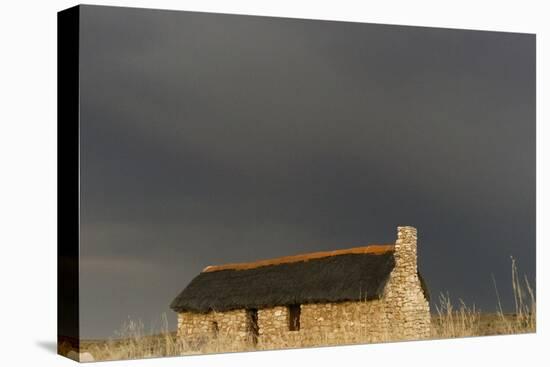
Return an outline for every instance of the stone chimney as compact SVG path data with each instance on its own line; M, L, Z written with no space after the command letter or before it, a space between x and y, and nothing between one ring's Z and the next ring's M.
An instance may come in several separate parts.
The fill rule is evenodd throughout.
M422 286L417 270L417 229L410 226L401 226L397 228L397 238L394 251L395 266L390 276L386 289L385 299L387 304L393 308L392 318L390 321L390 330L401 338L408 340L429 338L431 334L431 320L429 304L423 291Z
M395 245L394 257L396 262L396 266L408 274L417 274L417 229L410 226L399 226L397 229L397 239Z

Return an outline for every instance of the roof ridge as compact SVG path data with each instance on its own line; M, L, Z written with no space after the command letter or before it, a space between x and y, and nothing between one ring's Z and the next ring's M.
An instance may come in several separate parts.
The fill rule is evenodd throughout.
M394 244L371 244L371 245L328 251L321 251L294 255L279 257L248 262L223 264L224 265L211 265L204 268L201 272L213 272L223 270L243 270L252 269L265 266L306 261L314 259L318 259L328 257L349 254L367 254L380 255L394 250Z

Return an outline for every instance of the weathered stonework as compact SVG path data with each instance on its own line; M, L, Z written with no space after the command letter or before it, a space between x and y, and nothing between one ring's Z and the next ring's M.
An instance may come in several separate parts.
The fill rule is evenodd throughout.
M275 307L262 309L258 310L259 343L261 346L266 345L272 345L279 344L284 340L288 343L292 343L292 339L294 338L297 331L289 331L289 311L287 307L283 306L277 306Z
M234 310L221 313L216 312L202 313L184 312L178 314L178 336L182 338L188 345L192 349L201 349L209 344L222 340L225 347L234 350L241 350L248 349L253 346L252 340L249 328L250 323L247 315L246 310Z
M386 285L383 299L387 306L385 310L390 321L389 330L392 335L399 336L404 339L420 339L429 337L430 333L430 315L429 304L423 293L417 269L417 230L412 227L398 227L398 237L395 246L394 256L396 264Z
M215 351L232 350L268 349L326 345L379 342L401 340L422 339L430 336L430 313L429 304L423 292L417 269L417 230L412 227L398 227L397 239L394 249L395 266L391 272L379 299L364 301L351 301L328 303L312 303L299 305L299 330L290 331L290 311L288 306L276 306L252 310L254 316L247 310L241 309L224 312L212 312L204 313L182 312L178 314L178 335L193 349L201 350L214 343L223 344L223 348Z

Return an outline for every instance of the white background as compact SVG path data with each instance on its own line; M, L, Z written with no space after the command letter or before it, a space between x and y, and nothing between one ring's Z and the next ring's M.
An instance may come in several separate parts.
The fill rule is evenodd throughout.
M41 366L67 366L76 363L55 355L56 325L56 184L56 11L78 4L71 1L4 1L1 6L0 59L0 298L0 364L6 366L18 365ZM282 351L226 354L221 355L113 362L103 362L119 366L204 366L221 365L236 366L327 365L398 365L449 366L492 365L500 366L545 365L550 358L548 352L547 282L549 273L541 265L549 260L544 246L548 244L548 173L549 136L548 117L549 33L550 13L545 7L546 1L419 1L380 1L371 2L271 1L96 1L100 4L306 18L356 21L365 22L537 33L537 277L538 331L536 335L491 337Z

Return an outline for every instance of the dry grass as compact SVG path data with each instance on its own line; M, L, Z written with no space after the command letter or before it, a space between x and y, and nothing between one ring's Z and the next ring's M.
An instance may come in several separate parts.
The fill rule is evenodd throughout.
M497 300L497 311L493 313L481 313L475 306L469 307L460 298L456 307L448 294L441 294L432 316L432 339L508 334L531 333L536 331L536 301L533 289L525 276L519 279L516 261L512 257L512 284L515 312L510 314L504 314L498 292L494 281ZM92 354L96 360L112 360L184 355L243 351L242 347L234 343L230 335L219 335L214 341L205 337L201 344L190 345L184 340L177 338L175 332L169 330L167 317L163 314L160 328L145 334L143 323L129 320L116 333L116 337L107 341L81 341L81 350ZM331 340L320 334L314 339L299 339L300 333L295 340L280 340L281 348L363 343L369 343L367 330L358 329L353 333L349 333L338 340ZM388 335L385 341L395 341L401 338Z
M515 259L511 256L512 264L512 283L515 306L515 317L511 320L503 316L502 307L499 298L498 303L499 311L498 313L502 320L505 326L505 330L507 334L511 334L525 332L536 332L536 301L534 292L526 276L523 277L523 283L520 279L518 275L517 265ZM496 288L496 281L495 283L495 290Z
M436 314L432 318L432 338L446 338L461 337L476 336L481 334L481 313L473 305L471 308L466 305L462 299L459 299L459 305L456 310L448 294L440 294L438 301L440 303L435 305Z
M534 292L526 276L521 281L518 272L516 261L512 256L512 284L515 312L510 314L504 314L494 276L493 281L497 298L497 311L493 314L483 314L473 306L469 307L460 299L458 308L454 308L449 295L440 294L439 304L435 306L436 314L432 319L432 338L445 338L474 336L531 333L536 331L536 301Z

